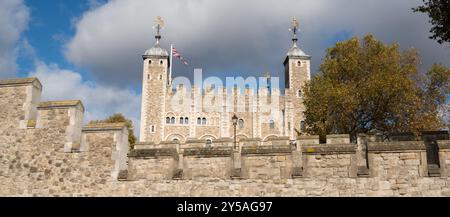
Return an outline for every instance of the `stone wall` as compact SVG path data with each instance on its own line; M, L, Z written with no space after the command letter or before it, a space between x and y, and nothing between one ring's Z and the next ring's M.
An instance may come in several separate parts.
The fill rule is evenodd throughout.
M39 102L41 86L37 78L0 81L0 183L0 196L450 196L450 140L437 140L439 161L437 170L427 163L427 147L422 141L375 142L364 135L359 135L357 144L351 143L348 135L328 135L326 144L319 144L319 136L300 136L294 144L286 137L274 137L263 141L259 138L242 139L234 146L233 138L221 138L208 145L202 140L190 138L185 142L137 143L134 150L128 150L127 130L124 123L81 125L84 108L79 100Z

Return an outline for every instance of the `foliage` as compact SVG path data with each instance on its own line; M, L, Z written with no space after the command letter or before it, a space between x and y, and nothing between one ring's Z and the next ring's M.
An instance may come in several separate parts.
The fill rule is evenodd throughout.
M358 133L368 133L376 130L384 133L407 132L418 132L424 130L435 130L442 127L442 121L437 115L439 107L445 104L446 98L449 93L449 84L450 70L441 65L436 64L426 73L420 73L417 68L420 63L419 56L416 50L410 49L402 53L400 52L397 44L389 45L384 44L370 35L365 36L361 44L359 39L355 37L347 41L339 42L333 47L328 49L319 73L303 87L305 110L305 121L307 125L307 133L322 135L333 133L341 133L350 134L354 137Z
M432 34L431 39L435 39L439 43L441 44L445 42L450 42L450 0L423 0L424 5L418 7L413 9L414 12L418 12L427 13L431 19L430 22L433 26L430 31Z
M123 114L119 113L116 113L112 115L104 120L95 120L90 122L93 123L125 123L128 129L128 139L130 146L131 149L136 141L136 138L134 134L133 128L133 124L131 120L130 119L126 119Z

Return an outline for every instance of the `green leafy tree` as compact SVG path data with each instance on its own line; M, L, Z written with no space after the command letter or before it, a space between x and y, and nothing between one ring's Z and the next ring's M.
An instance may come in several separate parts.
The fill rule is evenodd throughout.
M305 121L307 125L307 133L322 135L333 133L341 133L350 134L354 137L358 133L367 133L374 130L386 133L397 132L418 132L422 130L434 130L442 127L442 121L437 115L439 106L443 105L449 92L449 69L441 65L434 65L428 73L420 73L417 68L420 62L417 50L411 49L401 53L397 44L389 45L384 44L369 34L361 41L356 37L344 42L339 42L333 47L328 49L318 74L311 79L304 87Z
M131 120L130 119L126 119L124 115L120 113L116 113L112 115L104 120L95 120L90 122L93 123L125 123L128 129L128 139L130 146L132 149L136 141L136 138L134 134L133 128L133 124Z
M432 34L431 39L437 40L437 42L441 44L445 42L450 42L450 0L423 0L424 5L413 8L413 12L418 12L427 13L430 18L431 18L430 22L433 26L430 31Z

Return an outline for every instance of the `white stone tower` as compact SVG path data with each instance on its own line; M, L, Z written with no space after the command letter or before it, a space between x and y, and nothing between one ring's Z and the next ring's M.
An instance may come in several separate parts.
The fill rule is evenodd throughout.
M304 117L303 113L305 109L303 102L303 97L302 88L306 81L310 80L310 61L311 57L303 52L297 45L298 38L297 37L297 31L299 31L299 22L294 18L292 22L292 28L289 30L293 33L292 46L287 53L284 63L285 73L285 85L286 107L286 119L288 136L292 139L296 138L298 132L302 132L304 127Z
M165 24L159 16L156 21L157 25L155 27L157 31L155 37L156 41L153 47L147 50L142 57L143 57L143 75L141 115L140 141L153 142L158 143L163 140L164 132L164 128L162 120L165 113L165 109L166 89L169 82L168 74L169 62L169 55L167 51L160 47L160 38L161 40L160 30Z

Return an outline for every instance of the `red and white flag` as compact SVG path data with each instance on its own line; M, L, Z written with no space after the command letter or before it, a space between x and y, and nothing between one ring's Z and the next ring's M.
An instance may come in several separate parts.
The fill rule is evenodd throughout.
M188 63L181 55L176 49L177 48L172 47L172 54L173 56L178 58L183 64L188 65Z

